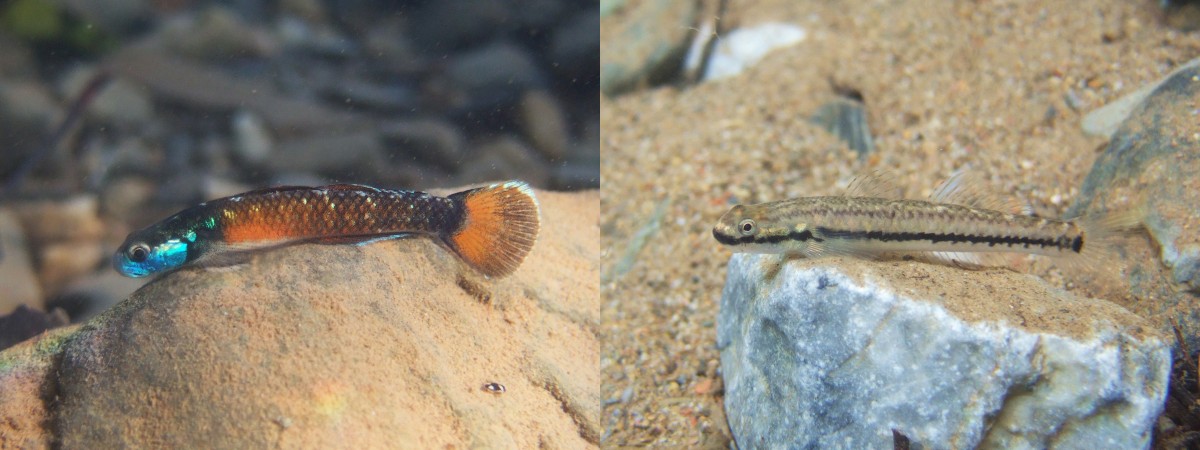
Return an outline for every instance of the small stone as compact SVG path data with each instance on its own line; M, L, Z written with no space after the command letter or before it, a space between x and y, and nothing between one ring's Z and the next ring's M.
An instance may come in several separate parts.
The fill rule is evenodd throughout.
M523 95L520 105L520 118L526 135L535 148L551 161L561 160L566 154L570 139L566 115L555 98L546 91L538 90L530 90Z
M382 125L379 130L382 137L387 145L387 158L394 164L406 164L406 156L413 155L447 169L458 167L463 162L465 142L458 128L446 122L430 119L392 122Z
M467 92L469 97L480 98L493 96L517 98L518 93L527 89L545 86L545 78L532 57L526 49L506 41L497 41L490 44L455 55L448 65L446 75L458 89Z
M596 80L599 75L600 45L599 46L600 26L599 10L589 9L580 12L557 27L553 33L549 59L554 62L555 70L567 77L574 78L583 78L589 80ZM586 83L595 90L595 83Z
M1171 366L1171 339L1141 318L1110 302L1075 297L1031 276L1004 271L978 272L915 262L871 262L849 259L782 261L776 256L738 253L731 259L720 304L717 330L729 423L737 442L768 442L787 448L891 448L893 428L925 448L1037 448L1049 442L1068 448L1143 448L1148 445L1156 419L1163 409Z
M7 209L0 209L0 279L5 284L0 292L0 314L7 314L22 304L41 309L43 305L41 289L32 264L24 231L14 213Z
M234 143L233 148L238 159L245 163L255 165L263 164L271 157L273 145L273 139L263 120L257 115L250 111L240 110L233 117L231 126L233 134Z
M98 200L94 195L83 194L60 200L41 200L15 204L14 209L33 246L38 247L50 243L71 240L98 240L103 237L106 229L98 214Z
M200 59L223 60L235 57L258 56L267 56L276 52L279 46L268 33L248 25L233 11L223 6L210 6L202 11L178 15L161 27L160 35L166 47L180 54Z
M107 216L115 218L127 223L134 222L145 205L155 194L157 186L146 178L130 176L117 179L106 184L101 191L101 208Z
M844 142L862 158L874 150L873 139L866 118L865 107L862 101L839 96L838 98L821 106L811 119L813 123L825 129Z
M543 161L534 151L518 139L506 136L482 145L476 150L477 156L471 158L464 164L459 176L460 183L517 179L525 181L534 186L545 186L548 179L548 172Z
M703 79L709 81L734 76L754 65L772 51L797 44L805 40L808 32L803 28L789 23L764 23L748 28L739 28L731 31L719 41L709 61Z
M283 140L277 143L276 156L268 160L267 166L274 171L294 171L334 175L358 172L359 176L372 173L385 167L381 164L381 154L383 147L378 133L374 131L361 131L355 132L312 136Z

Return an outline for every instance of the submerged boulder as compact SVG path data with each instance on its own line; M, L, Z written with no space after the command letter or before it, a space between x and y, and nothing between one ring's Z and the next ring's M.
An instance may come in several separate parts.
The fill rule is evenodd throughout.
M781 263L778 256L736 254L730 263L718 321L718 340L726 390L725 405L733 435L741 448L885 448L893 444L893 429L925 448L1048 448L1138 448L1148 446L1155 421L1163 407L1171 362L1170 341L1144 320L1114 304L1101 300L1081 298L1051 287L1038 278L1001 269L978 272L914 262L870 262L835 258Z
M402 239L363 245L300 245L257 254L248 264L226 269L186 269L162 276L66 338L44 372L45 384L55 387L56 401L42 405L46 418L22 421L49 427L47 434L67 448L164 447L262 448L267 447L441 448L450 447L580 448L599 446L599 326L597 193L561 194L540 192L542 232L530 256L511 277L483 279L429 238ZM27 365L0 366L0 377ZM46 397L1 395L31 401ZM8 422L0 418L0 436Z

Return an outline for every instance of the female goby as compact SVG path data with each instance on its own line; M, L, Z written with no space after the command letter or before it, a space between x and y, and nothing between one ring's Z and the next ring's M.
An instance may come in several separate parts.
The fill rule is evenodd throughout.
M539 207L533 192L525 183L513 181L469 190L442 197L416 191L388 190L359 185L342 184L318 187L281 187L264 189L198 204L129 236L113 257L114 268L125 276L142 277L188 265L223 264L249 252L303 242L358 243L409 235L426 235L441 241L471 267L485 275L497 277L509 274L519 266L534 245L539 228Z
M713 230L715 240L740 252L761 253L780 253L809 257L840 255L867 257L890 253L921 253L941 261L970 266L990 263L984 256L1004 252L1033 254L1068 258L1065 262L1091 264L1107 259L1100 256L1108 247L1108 239L1119 231L1134 227L1141 219L1137 211L1114 215L1084 217L1077 220L1058 220L1000 211L1003 206L973 188L959 172L937 189L929 201L890 198L880 195L895 191L881 175L877 173L855 180L846 196L807 197L752 205L737 205L721 217Z

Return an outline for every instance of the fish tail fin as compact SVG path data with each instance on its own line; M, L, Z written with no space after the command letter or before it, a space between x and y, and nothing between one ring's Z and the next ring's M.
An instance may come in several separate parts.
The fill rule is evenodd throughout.
M462 206L465 217L457 230L443 234L442 238L453 251L473 268L486 275L496 277L508 275L517 269L534 245L539 229L539 205L531 188L523 182L511 181L456 193L448 196Z
M1144 222L1147 212L1144 204L1130 208L1086 215L1074 221L1083 231L1084 241L1077 257L1069 258L1068 262L1087 267L1093 270L1109 268L1119 271L1125 268L1116 250L1117 238L1127 235L1143 227Z

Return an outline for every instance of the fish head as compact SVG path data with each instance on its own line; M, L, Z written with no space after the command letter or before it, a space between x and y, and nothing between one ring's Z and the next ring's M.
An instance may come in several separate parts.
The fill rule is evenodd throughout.
M796 239L797 236L803 236L808 224L781 218L778 209L770 204L758 204L756 205L736 205L721 217L713 229L713 237L722 244L731 247L735 252L754 253L803 253L807 244L801 239Z
M180 229L178 222L172 218L142 230L131 233L113 256L113 267L121 274L130 277L144 277L179 267L188 261L189 247L195 243L196 235L193 230L171 231Z

